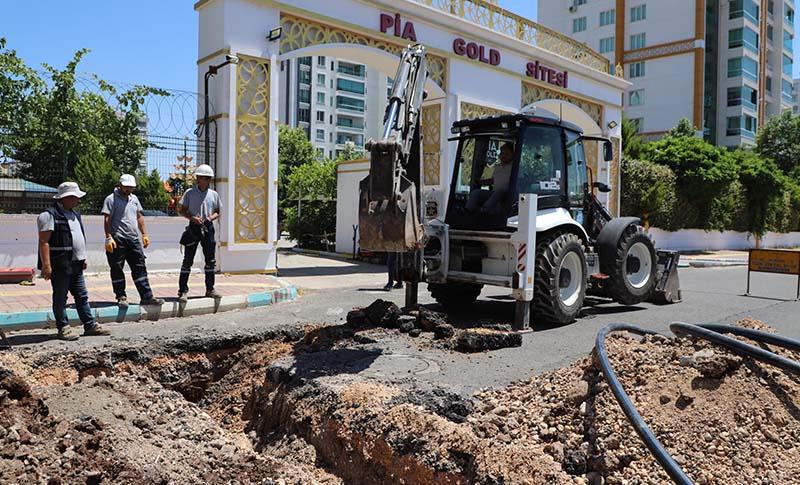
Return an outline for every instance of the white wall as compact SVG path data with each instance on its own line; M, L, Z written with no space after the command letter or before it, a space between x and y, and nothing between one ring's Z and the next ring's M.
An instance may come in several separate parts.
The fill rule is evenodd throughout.
M649 233L654 240L657 248L662 249L689 251L720 250L741 250L755 248L754 238L749 233L730 231L721 232L717 231L708 232L698 229L686 229L673 232L664 231L657 228L650 228ZM782 234L770 232L762 239L761 248L800 247L800 232L795 232Z
M353 248L353 225L358 225L359 182L368 175L369 163L366 161L357 163L340 164L337 168L337 195L336 218L336 252L341 253L352 254Z
M656 132L667 131L677 124L681 118L693 119L694 82L693 84L694 58L693 53L679 55L645 61L645 77L632 79L636 85L630 89L645 89L645 104L638 106L628 106L628 94L625 95L625 117L633 119L638 118L644 118L642 132Z
M36 225L37 214L20 214L16 215L0 214L0 225L3 229L0 233L0 267L37 267L38 235ZM145 224L151 240L150 246L145 252L147 259L147 267L149 271L179 271L183 257L181 248L178 242L187 221L180 217L145 217ZM88 254L88 272L105 272L109 271L104 248L103 216L82 216L86 233ZM203 255L198 251L195 260L194 268L203 269Z

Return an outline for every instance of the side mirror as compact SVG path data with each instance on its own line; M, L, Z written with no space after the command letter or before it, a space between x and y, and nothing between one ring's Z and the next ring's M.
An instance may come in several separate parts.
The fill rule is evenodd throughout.
M613 153L613 147L611 141L607 140L603 142L603 148L604 160L607 162L612 161L614 156Z
M607 193L611 191L611 187L608 185L604 183L600 182L593 182L592 186L594 187L592 188L596 188L602 193Z

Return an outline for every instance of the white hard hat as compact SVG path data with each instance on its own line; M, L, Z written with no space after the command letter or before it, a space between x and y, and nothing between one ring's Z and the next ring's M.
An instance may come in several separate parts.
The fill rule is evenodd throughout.
M78 184L74 182L64 182L58 186L58 190L57 194L52 198L57 199L61 199L70 196L81 198L87 194L80 190Z
M136 187L136 181L134 176L129 174L122 174L119 180L119 184L122 186L131 187Z
M214 172L212 168L208 165L206 164L202 164L196 167L194 174L196 176L201 176L214 177Z

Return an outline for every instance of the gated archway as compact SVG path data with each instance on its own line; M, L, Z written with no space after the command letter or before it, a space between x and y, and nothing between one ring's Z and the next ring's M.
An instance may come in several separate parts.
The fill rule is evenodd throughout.
M201 81L209 65L217 64L227 54L235 54L241 61L233 68L221 71L209 94L220 112L212 114L218 125L217 186L225 206L220 222L221 271L274 271L277 242L277 140L280 61L291 57L319 55L356 60L387 74L394 74L398 55L408 43L419 42L427 46L430 74L422 116L424 164L423 193L433 207L442 207L455 146L447 141L450 125L458 119L519 110L523 105L550 100L564 100L594 121L601 134L619 137L622 94L628 83L609 74L606 60L588 47L482 0L292 0L291 4L273 0L202 0L196 4L200 25L198 77ZM356 223L357 181L367 173L366 161L339 166L337 226L347 228L337 240L337 250L350 251L352 244L351 222ZM613 162L603 181L611 182L616 173ZM611 209L617 208L612 196Z

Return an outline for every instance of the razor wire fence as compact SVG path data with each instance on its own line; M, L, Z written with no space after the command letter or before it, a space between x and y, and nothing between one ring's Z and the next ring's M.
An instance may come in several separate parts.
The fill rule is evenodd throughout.
M194 167L206 163L216 170L216 122L212 120L208 127L209 144L208 157L205 148L205 132L202 94L188 91L157 89L145 96L135 123L135 130L140 142L134 147L118 146L119 160L112 160L116 165L117 172L128 171L148 175L154 179L154 170L164 190L169 193L169 202L152 204L159 207L144 207L158 213L172 214L177 200L184 191L194 183ZM56 161L39 165L32 163L24 167L11 156L0 157L0 213L16 213L37 212L51 204L58 182L75 178L75 166L68 166L65 156L62 163L58 161L58 150L54 150ZM120 119L123 115L116 94L132 89L136 85L120 82L105 82L93 75L78 74L75 80L75 90L79 95L87 93L104 102L114 110ZM94 207L86 212L95 212Z

